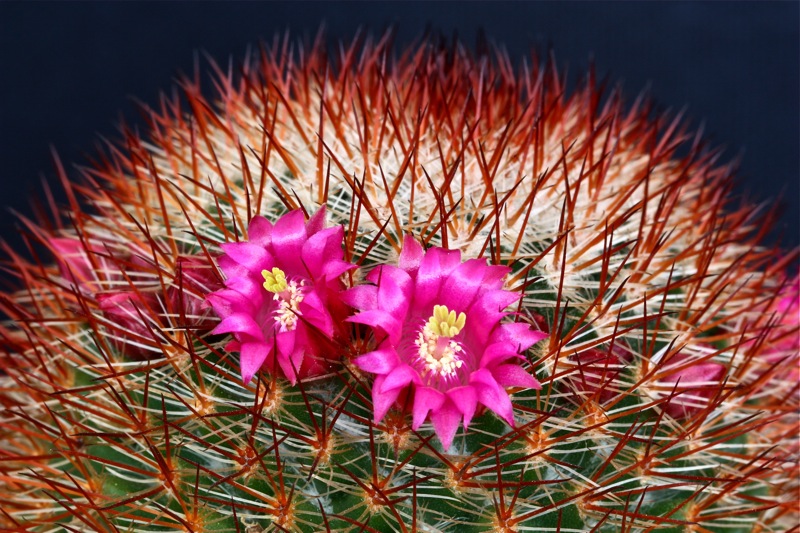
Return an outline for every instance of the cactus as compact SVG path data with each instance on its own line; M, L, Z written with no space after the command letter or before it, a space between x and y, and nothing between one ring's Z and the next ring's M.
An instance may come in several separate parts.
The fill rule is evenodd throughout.
M729 197L733 170L677 117L657 112L645 97L626 104L618 89L604 95L591 72L569 96L554 64L535 60L517 71L503 52L470 53L460 45L424 41L396 54L387 36L341 46L330 59L321 41L295 48L280 38L233 74L214 65L214 98L204 98L197 80L183 79L177 92L146 112L149 131L142 137L128 130L73 181L57 165L69 205L24 223L29 254L6 249L5 269L21 288L2 297L4 350L0 358L0 525L16 531L401 531L455 532L484 531L786 531L798 521L798 284L788 272L798 254L762 244L771 221L751 205L734 206ZM444 408L450 389L423 383L448 383L461 369L459 352L489 341L462 340L483 327L508 343L504 370L483 361L469 379L478 400ZM250 326L234 325L230 313L248 306L280 325L259 337L263 352L248 350ZM267 266L252 299L231 293L247 252ZM398 311L371 318L390 298L407 307L435 294L444 299L420 323ZM402 277L424 287L421 261L435 259L449 288L411 293ZM400 385L388 388L386 342L409 371ZM453 290L474 298L494 290L496 307L458 309ZM318 242L327 243L310 266L300 247L281 248L289 238ZM291 276L302 269L319 298L301 302ZM419 353L432 364L421 374L402 354Z

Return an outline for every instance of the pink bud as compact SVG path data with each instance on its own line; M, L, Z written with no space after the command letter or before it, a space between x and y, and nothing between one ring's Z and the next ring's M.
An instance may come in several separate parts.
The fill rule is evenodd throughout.
M708 405L708 400L714 397L720 389L720 383L726 371L725 367L719 363L694 361L690 356L679 355L670 359L667 364L667 369L673 369L673 371L660 379L660 385L659 389L663 395L672 395L664 407L668 415L674 418L684 418L693 416L703 409Z
M211 311L211 307L205 299L205 295L222 289L224 285L216 272L216 268L205 255L180 256L177 262L174 282L167 290L168 311L176 317L172 320L183 325L202 330L212 329L218 323Z
M148 317L156 316L153 311L158 310L158 301L155 295L151 293L123 292L97 294L96 298L100 309L104 317L111 324L105 324L110 334L108 338L111 339L113 347L129 356L144 357L149 351L145 346L158 346L158 324L147 322Z
M575 390L586 393L590 396L596 396L600 403L604 403L621 393L614 384L623 368L631 359L630 353L624 348L620 341L616 341L610 353L606 347L595 349L590 349L570 356L568 361L575 365L575 369L570 375L572 385Z

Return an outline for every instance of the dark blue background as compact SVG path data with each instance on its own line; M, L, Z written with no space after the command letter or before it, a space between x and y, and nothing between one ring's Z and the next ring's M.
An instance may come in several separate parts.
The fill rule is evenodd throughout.
M534 47L543 51L551 44L558 61L576 78L594 56L598 72L623 83L630 101L646 86L665 109L686 107L695 127L705 121L707 135L714 144L724 146L726 160L743 156L736 193L770 208L780 196L785 211L772 237L782 236L783 246L794 247L800 242L800 173L798 156L800 121L798 84L800 4L796 2L718 3L404 3L112 3L92 4L0 3L0 204L28 213L28 199L40 190L40 177L56 183L48 148L52 144L67 164L84 163L99 134L115 139L119 116L140 124L132 96L154 105L160 90L169 89L177 72L191 72L195 50L203 50L219 61L241 60L247 46L287 29L298 35L313 35L325 20L329 39L350 39L361 25L379 33L388 23L398 23L400 45L419 35L427 25L448 35L455 30L471 46L480 27L495 41L504 44L512 58L519 59ZM13 216L0 213L0 236L18 245Z

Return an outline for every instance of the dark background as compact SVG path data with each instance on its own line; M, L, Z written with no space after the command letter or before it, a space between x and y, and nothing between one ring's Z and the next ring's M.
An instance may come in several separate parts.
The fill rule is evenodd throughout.
M53 145L67 165L85 162L100 134L116 140L119 117L141 125L132 96L155 105L159 91L171 88L176 73L191 72L195 50L205 51L218 61L241 60L247 47L288 28L297 36L313 35L325 20L329 39L350 39L361 25L378 33L391 23L397 24L399 44L408 43L428 26L449 36L455 30L472 47L481 27L492 40L505 45L512 59L518 60L533 48L546 51L550 44L558 61L575 79L594 57L598 73L623 82L629 102L646 86L663 108L687 108L694 127L704 123L712 144L725 147L725 162L742 156L736 195L771 208L779 201L785 208L772 236L788 248L800 243L799 90L798 86L800 2L540 3L328 3L0 3L0 204L29 214L28 201L41 190L40 179L56 183L49 147ZM19 248L18 226L8 209L0 213L0 236Z

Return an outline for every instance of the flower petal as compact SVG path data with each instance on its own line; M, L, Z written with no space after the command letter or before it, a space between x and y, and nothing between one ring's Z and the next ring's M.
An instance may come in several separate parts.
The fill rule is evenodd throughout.
M342 293L341 297L343 302L353 308L361 311L377 309L377 287L373 285L359 285L349 289Z
M461 311L465 311L469 309L476 297L484 288L482 284L484 275L484 271L487 267L485 259L470 259L456 267L443 282L441 290L441 302L452 310Z
M386 377L382 384L382 388L381 392L386 392L391 389L404 387L412 383L420 383L418 372L408 365L399 365L394 368Z
M249 336L249 340L258 341L264 341L264 335L262 329L255 321L251 315L244 313L233 313L222 320L211 333L213 334L232 333Z
M399 321L403 321L406 317L410 303L411 297L411 278L403 271L397 268L387 266L380 270L382 274L378 285L377 298L378 308L389 313Z
M240 371L244 384L248 384L261 367L271 351L271 345L263 342L249 342L241 344L240 353Z
M248 241L259 246L265 247L270 243L273 227L272 223L262 216L254 216L250 221L248 228Z
M327 213L326 205L323 205L311 216L306 224L307 235L310 237L321 231L325 228L325 224Z
M434 299L438 298L443 280L460 264L460 250L446 250L442 248L432 248L426 251L425 256L421 259L419 268L416 277L416 282L414 294L414 304L417 309L428 307Z
M372 395L374 415L374 421L376 424L381 422L388 411L397 399L402 389L400 388L395 388L384 392L380 392L381 386L385 376L378 376L373 383L372 391Z
M404 238L401 252L398 259L398 267L409 274L410 276L414 276L419 269L420 263L425 254L424 248L418 243L414 237L407 233Z
M511 358L519 357L519 353L516 351L516 347L512 344L505 342L496 342L486 347L481 357L479 364L480 368L491 368L496 366Z
M308 237L307 234L304 213L300 210L294 210L284 215L276 221L272 233L272 246L276 257L280 258L280 263L286 266L285 270L288 274L295 274L303 270L301 259L302 255L302 248Z
M333 337L333 321L325 305L317 292L312 290L304 293L304 297L298 306L299 316L299 322L304 324L309 327L312 327L329 338Z
M521 322L516 323L509 323L503 324L493 332L489 342L502 342L512 344L518 353L523 353L529 348L540 341L550 336L545 331L533 330L528 324Z
M446 399L444 394L433 388L422 386L417 386L414 393L412 429L416 431L426 419L429 411L439 409Z
M334 265L347 270L356 266L342 261L343 226L337 226L317 232L313 235L303 244L301 252L303 263L313 279L321 279L327 276L336 277L343 272L335 273L336 269L331 269ZM326 270L331 270L329 275Z
M399 341L402 331L402 323L393 316L382 310L376 309L374 310L364 311L353 316L347 318L347 321L351 322L364 324L380 330L389 338L390 343L395 347Z
M514 292L498 289L487 291L481 293L470 308L470 313L479 313L487 317L487 321L493 320L494 322L498 322L502 318L508 314L507 309L510 305L516 303L522 298L522 294Z
M471 386L462 386L451 389L447 392L447 396L463 415L464 419L464 428L466 429L474 416L477 406L477 393L475 388Z
M431 415L431 419L436 433L445 450L449 449L459 425L462 416L458 409L449 401L445 401L445 403L436 410L432 410Z
M300 370L303 357L303 352L302 347L296 345L297 335L296 330L278 332L275 336L275 341L277 349L277 361L283 373L293 386L297 380L297 374Z
M500 386L488 370L481 369L472 373L469 380L470 384L475 386L479 402L494 412L511 426L514 427L513 408L509 397L505 390Z
M265 248L249 242L230 242L219 245L226 256L247 269L252 272L260 273L262 270L270 268L273 263L273 258Z
M516 364L503 364L491 369L491 373L499 385L506 387L520 387L528 389L541 389L541 384L523 368Z
M224 289L207 295L206 299L211 305L218 316L224 318L238 311L253 314L253 309L251 300L247 298L237 291L228 289Z
M354 362L358 368L364 371L376 374L383 375L389 374L394 368L401 364L401 363L395 350L388 348L384 348L369 352L356 358Z

